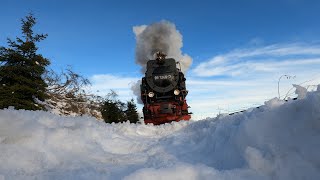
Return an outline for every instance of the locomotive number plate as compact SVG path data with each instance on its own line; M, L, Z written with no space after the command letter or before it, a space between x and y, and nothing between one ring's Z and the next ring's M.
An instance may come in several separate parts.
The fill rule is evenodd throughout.
M157 80L166 80L167 79L172 80L172 75L157 75L159 76L154 76L154 79Z

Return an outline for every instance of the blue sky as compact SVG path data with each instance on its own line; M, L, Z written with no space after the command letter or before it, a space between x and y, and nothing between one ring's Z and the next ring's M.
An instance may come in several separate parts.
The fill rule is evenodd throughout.
M0 45L5 46L7 37L13 38L20 34L20 19L30 12L34 13L38 20L35 32L48 33L48 38L39 44L41 53L51 60L53 70L58 70L70 65L77 71L89 78L93 81L94 89L104 93L109 89L116 89L121 97L125 99L130 97L130 83L142 77L139 71L140 67L135 64L135 36L132 27L167 20L173 23L183 36L183 46L182 51L193 58L193 63L187 75L190 94L189 101L195 112L202 116L224 110L231 111L260 104L269 98L277 97L277 82L279 77L284 74L296 75L296 79L284 79L282 84L283 95L290 89L292 83L298 84L313 79L309 84L317 84L319 75L317 72L320 66L320 20L320 1L312 0L262 0L186 1L141 1L101 1L95 0L89 1L61 0L49 1L27 0L2 0L0 8Z

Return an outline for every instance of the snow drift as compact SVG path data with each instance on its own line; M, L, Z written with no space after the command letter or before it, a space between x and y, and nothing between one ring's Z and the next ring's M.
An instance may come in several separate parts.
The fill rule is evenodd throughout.
M41 111L35 112L9 109L0 111L0 180L7 179L137 179L251 179L320 179L320 89L319 91L305 94L304 99L284 101L272 99L259 108L250 109L245 112L232 115L222 115L216 118L193 122L180 122L158 126L146 125L138 125L126 123L120 124L106 124L89 117L62 117Z

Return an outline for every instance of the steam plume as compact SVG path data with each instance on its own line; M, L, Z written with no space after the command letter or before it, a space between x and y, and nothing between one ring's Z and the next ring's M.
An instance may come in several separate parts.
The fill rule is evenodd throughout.
M134 26L133 31L136 37L136 57L135 61L142 67L141 72L144 74L146 70L146 65L148 60L153 59L156 52L160 51L166 54L168 58L173 58L180 63L181 67L181 71L185 73L189 68L192 63L192 58L186 54L182 54L181 49L183 45L182 40L182 36L173 23L166 21L162 21L149 25ZM140 81L136 83L130 88L134 91L133 92L137 97L137 102L141 104L140 95L140 86L141 82Z
M141 80L138 80L138 81L132 84L131 89L132 90L134 95L135 95L137 99L136 99L138 104L143 104L143 103L140 96L141 96L140 92L140 88Z
M151 59L155 59L154 54L158 51L165 53L169 58L173 58L181 63L181 71L186 72L190 66L192 62L192 58L186 54L182 54L181 49L183 45L182 40L182 36L173 23L166 21L160 21L160 22L152 24L148 26L144 25L138 26L134 26L133 30L136 36L136 63L142 67L142 73L145 73L147 61Z

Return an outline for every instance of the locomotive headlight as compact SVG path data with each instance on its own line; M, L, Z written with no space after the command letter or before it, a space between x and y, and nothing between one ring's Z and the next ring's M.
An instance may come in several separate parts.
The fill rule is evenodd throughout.
M149 92L148 95L150 98L154 97L154 93L153 92Z
M177 89L175 89L174 92L175 95L179 95L180 93L181 92Z

